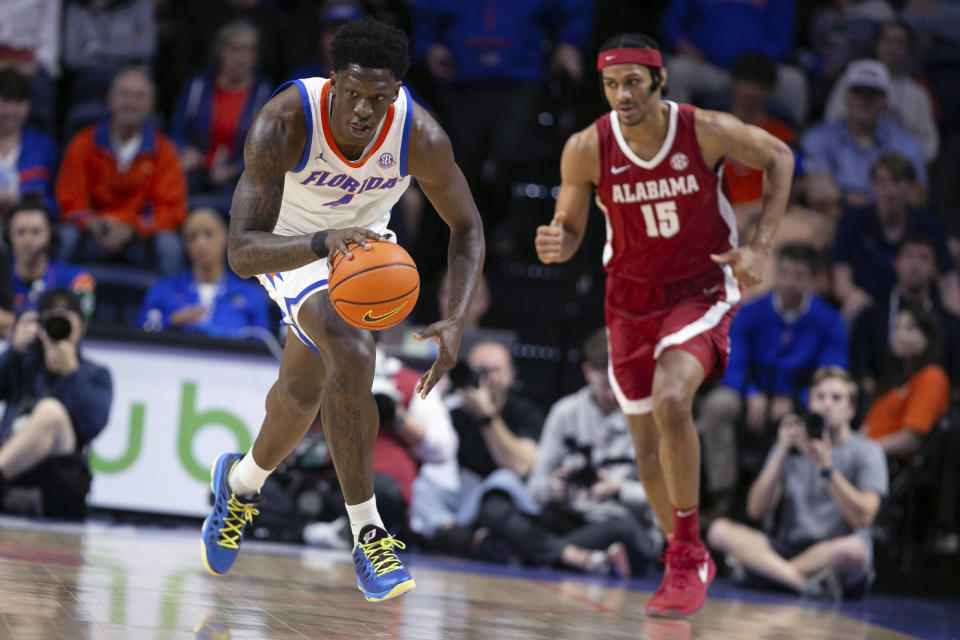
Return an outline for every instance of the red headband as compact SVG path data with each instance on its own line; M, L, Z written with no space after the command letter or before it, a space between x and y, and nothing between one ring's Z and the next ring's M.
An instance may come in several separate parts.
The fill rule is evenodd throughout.
M654 67L662 67L662 62L660 52L654 49L648 48L617 48L599 52L597 60L597 71L601 70L606 67L611 65L627 63L634 63Z

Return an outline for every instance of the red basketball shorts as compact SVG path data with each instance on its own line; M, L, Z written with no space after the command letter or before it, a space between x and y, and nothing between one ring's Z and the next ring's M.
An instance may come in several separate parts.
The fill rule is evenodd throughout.
M686 281L658 285L607 275L605 313L609 345L609 378L624 414L644 414L652 411L651 392L657 359L668 349L683 349L700 361L708 379L720 378L725 371L729 354L729 326L740 300L739 285L728 265L723 266Z

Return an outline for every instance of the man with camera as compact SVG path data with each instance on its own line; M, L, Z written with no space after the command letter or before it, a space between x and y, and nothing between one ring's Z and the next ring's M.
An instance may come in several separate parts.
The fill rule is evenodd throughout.
M514 391L515 373L510 353L503 344L488 341L476 344L468 353L466 362L469 369L461 378L452 372L451 377L460 405L452 410L453 424L460 438L459 460L462 467L484 477L499 469L509 470L519 478L526 477L536 453L536 448L543 422L543 414L533 402Z
M5 238L11 250L11 273L13 297L13 312L18 315L36 309L38 301L44 292L57 288L69 289L77 295L81 303L83 317L88 317L94 312L96 280L81 266L51 260L54 231L51 222L52 215L40 198L32 194L26 196L14 207L6 221Z
M22 314L13 328L9 347L0 357L0 398L7 406L0 427L0 510L54 517L82 517L85 513L85 499L91 483L86 461L86 446L106 427L112 398L112 379L109 370L82 357L78 346L85 328L81 315L81 304L77 295L65 289L51 289L40 298L37 309Z
M527 482L531 495L544 507L540 519L552 532L567 534L577 529L577 541L592 548L603 542L622 541L627 549L633 574L642 574L655 559L663 543L663 538L642 485L638 478L635 451L627 420L619 406L607 373L609 358L606 328L601 327L590 334L584 342L582 370L587 383L582 389L557 401L549 411Z
M809 414L801 418L791 413L781 420L778 438L748 496L747 513L752 520L764 520L764 532L721 518L715 521L707 532L707 543L716 550L728 554L728 564L745 569L748 582L778 585L812 597L853 598L861 596L872 580L872 541L869 528L888 489L888 471L882 449L849 428L855 411L857 388L850 374L840 367L826 366L813 375L809 397Z

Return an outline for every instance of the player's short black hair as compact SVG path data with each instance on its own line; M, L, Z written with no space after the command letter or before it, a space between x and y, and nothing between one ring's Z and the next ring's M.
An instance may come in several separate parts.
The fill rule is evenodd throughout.
M331 53L333 70L339 72L351 64L356 64L361 67L373 69L389 69L397 80L402 79L409 67L409 39L402 30L386 23L367 17L357 21L352 21L345 23L331 44Z
M799 242L786 243L776 253L778 259L784 259L801 263L807 266L810 274L813 275L817 273L819 258L817 252L811 245Z
M661 51L658 42L653 38L644 34L630 32L626 32L612 36L603 42L599 49L601 53L608 50L622 48L647 48ZM657 67L647 66L651 75L651 93L661 86L662 78L661 69ZM602 88L602 76L601 78L601 90Z

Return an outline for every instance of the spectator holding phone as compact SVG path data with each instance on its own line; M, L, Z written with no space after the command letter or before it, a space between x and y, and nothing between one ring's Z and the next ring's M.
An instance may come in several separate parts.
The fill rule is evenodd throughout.
M888 489L888 470L882 449L849 428L855 410L857 387L849 373L840 367L830 366L819 369L814 375L810 389L809 414L802 418L791 413L781 421L777 440L748 496L747 513L752 520L763 520L763 532L721 517L708 529L707 540L711 547L728 555L728 564L744 569L747 582L784 587L813 597L860 597L873 580L870 526Z

